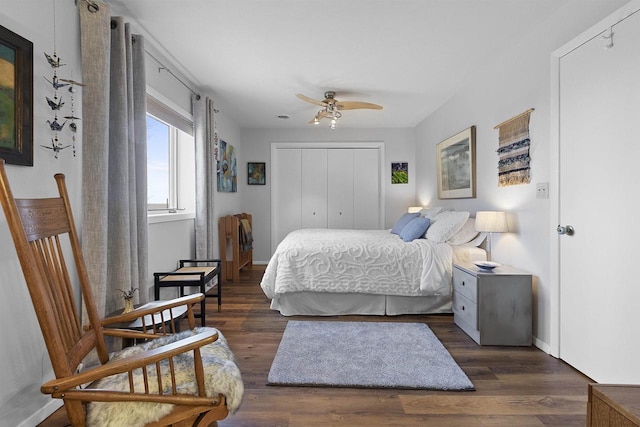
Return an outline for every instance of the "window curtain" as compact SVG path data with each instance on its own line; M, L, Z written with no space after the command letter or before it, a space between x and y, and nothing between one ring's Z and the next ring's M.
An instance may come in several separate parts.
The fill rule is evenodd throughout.
M138 288L134 302L148 302L151 283L148 273L146 154L146 90L143 37L132 33L121 17L111 17L108 5L101 1L78 1L81 35L82 82L86 85L83 89L82 201L83 205L82 242L84 256L99 312L106 314L124 307L123 292Z
M199 95L192 95L192 108L194 123L194 131L196 166L196 212L195 229L196 259L216 259L217 227L214 212L214 197L216 185L216 161L215 150L217 150L217 135L215 127L215 113L213 101L209 96L202 99Z

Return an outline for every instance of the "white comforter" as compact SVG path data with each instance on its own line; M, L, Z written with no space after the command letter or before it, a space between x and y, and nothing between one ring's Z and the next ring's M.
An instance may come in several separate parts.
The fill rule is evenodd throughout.
M340 293L359 293L408 296L447 295L451 293L452 247L446 243L435 243L426 239L417 239L409 244L387 230L351 230L305 229L292 232L279 244L267 267L261 283L265 295L272 299L284 293L306 291Z

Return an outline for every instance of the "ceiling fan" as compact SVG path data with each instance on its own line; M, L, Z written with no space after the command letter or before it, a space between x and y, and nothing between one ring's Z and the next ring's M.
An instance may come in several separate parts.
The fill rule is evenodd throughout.
M324 99L321 101L299 94L295 95L299 98L305 101L322 107L311 121L309 121L309 124L319 124L320 120L326 118L331 120L331 128L335 129L337 121L342 115L341 110L370 109L380 110L384 108L379 105L371 103L358 101L340 101L335 98L335 91L328 91L324 93Z

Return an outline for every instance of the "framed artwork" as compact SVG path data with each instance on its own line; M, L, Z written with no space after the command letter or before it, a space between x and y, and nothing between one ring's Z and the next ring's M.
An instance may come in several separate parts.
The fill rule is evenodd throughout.
M219 147L219 159L217 165L217 188L218 192L237 192L237 175L236 154L233 145L227 144L224 140L220 140Z
M436 149L437 173L438 199L475 198L476 194L475 165L475 126L473 126L437 144Z
M248 168L247 166L248 174L248 185L265 185L265 173L266 167L264 162L248 162Z
M408 162L391 162L391 184L408 184Z
M0 155L7 163L28 166L33 166L33 44L29 41L12 32L4 27L0 26Z

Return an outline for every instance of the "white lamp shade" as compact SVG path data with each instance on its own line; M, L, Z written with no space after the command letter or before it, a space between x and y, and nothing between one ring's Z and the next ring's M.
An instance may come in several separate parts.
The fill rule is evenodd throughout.
M508 232L508 226L506 217L506 213L502 211L479 211L476 213L475 226L476 231L485 232Z
M415 213L419 212L424 208L421 206L414 206L412 207L408 207L408 213Z

